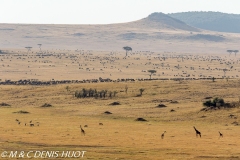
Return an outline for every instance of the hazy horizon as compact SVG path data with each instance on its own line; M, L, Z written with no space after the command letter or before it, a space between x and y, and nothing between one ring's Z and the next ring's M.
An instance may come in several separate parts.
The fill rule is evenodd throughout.
M137 0L137 4L135 0L123 0L119 1L103 0L99 1L95 0L48 0L23 0L19 1L15 0L1 0L0 4L1 6L0 14L5 16L0 18L0 23L27 24L103 24L120 23L129 22L141 19L155 12L161 12L166 14L171 13L185 12L194 11L206 11L219 12L231 14L240 14L238 7L240 5L240 1L236 0L232 0L231 3L223 0L194 0L196 1L188 0L167 0L169 1L163 0L162 1L156 0L149 1L145 0Z

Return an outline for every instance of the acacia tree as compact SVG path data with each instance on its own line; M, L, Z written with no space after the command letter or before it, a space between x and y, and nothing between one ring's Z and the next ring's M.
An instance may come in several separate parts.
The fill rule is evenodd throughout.
M124 50L126 50L126 58L127 56L128 51L132 51L132 48L128 46L123 47Z
M227 50L227 52L229 53L229 57L233 51L234 50Z
M150 80L152 75L153 74L157 72L158 71L154 70L148 70L149 74L150 73L149 77L150 75Z
M30 50L31 52L32 47L24 47L28 50L27 54Z
M231 51L235 53L235 58L236 56L236 54L240 51L236 50Z

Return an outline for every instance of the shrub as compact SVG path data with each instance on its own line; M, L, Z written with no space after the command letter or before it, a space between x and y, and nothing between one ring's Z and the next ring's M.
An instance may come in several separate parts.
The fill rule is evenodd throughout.
M113 102L108 105L120 105L120 103L118 102Z
M212 104L211 100L209 100L203 103L203 105L207 107L213 106L212 105Z
M213 103L215 107L217 103L220 103L221 107L222 106L225 104L223 99L221 99L217 97L213 99Z
M105 111L104 114L113 114L111 112L107 111Z
M212 107L217 107L218 105L216 104L220 104L220 106L224 106L225 104L224 99L216 97L217 98L215 98L211 101L212 100L208 100L203 103L204 106L209 107L214 106Z
M9 104L2 102L1 104L0 102L0 106L11 106Z
M98 91L95 89L88 89L82 88L84 89L75 91L74 96L74 97L79 98L97 98L95 99L100 98L107 98L107 97L111 98L116 96L117 92L118 91L112 91L114 92L105 90Z
M160 104L156 107L159 108L167 107L167 106L163 104Z
M146 119L142 118L137 118L136 121L148 121Z

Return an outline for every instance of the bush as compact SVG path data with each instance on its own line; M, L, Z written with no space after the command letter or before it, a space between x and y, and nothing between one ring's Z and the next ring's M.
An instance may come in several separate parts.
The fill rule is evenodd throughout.
M111 91L105 90L97 91L97 89L88 89L82 88L84 89L75 91L74 96L74 97L81 98L105 98L109 97L110 98L115 97L117 93L117 91Z
M159 108L167 107L167 106L163 104L160 104L156 107Z
M113 102L108 105L120 105L120 103L118 102Z
M224 99L216 97L217 98L215 98L211 101L212 100L208 100L203 103L204 106L209 107L220 107L216 104L220 104L218 105L223 106L225 105Z
M212 104L211 100L209 100L203 103L203 105L207 107L213 106L212 105Z
M111 112L107 111L105 111L104 114L113 114Z
M1 104L0 102L0 106L11 106L9 104L2 102Z
M220 103L221 107L222 106L225 104L223 99L221 99L217 97L213 99L213 103L215 107L217 103Z
M137 118L136 121L148 121L146 119L142 118Z

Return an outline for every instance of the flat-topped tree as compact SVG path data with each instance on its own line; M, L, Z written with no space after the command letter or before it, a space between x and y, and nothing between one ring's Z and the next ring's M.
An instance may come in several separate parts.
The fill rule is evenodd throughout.
M153 74L157 72L158 71L154 70L148 70L149 74L150 73L149 77L150 75L150 80L152 75Z
M132 48L128 46L123 47L124 50L126 50L126 58L127 56L128 51L132 51Z
M235 53L235 58L236 56L236 54L240 51L238 50L233 50L231 51Z
M28 52L27 53L30 51L31 51L32 47L24 47L26 48Z
M233 51L234 50L227 50L227 52L229 53L229 57Z

